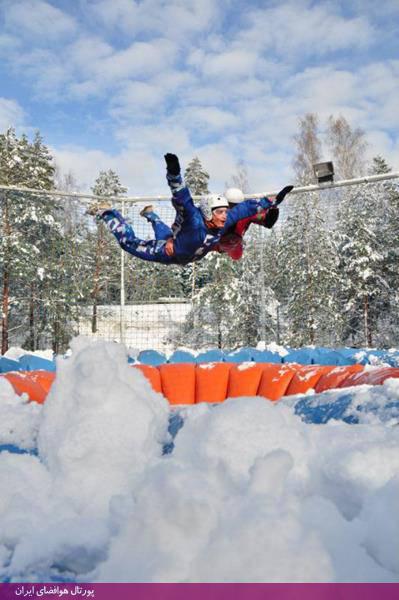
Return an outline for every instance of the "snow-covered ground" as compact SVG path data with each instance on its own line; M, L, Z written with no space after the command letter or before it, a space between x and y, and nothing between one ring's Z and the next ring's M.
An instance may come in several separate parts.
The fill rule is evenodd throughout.
M202 404L172 411L164 398L154 392L141 373L128 366L122 345L76 338L70 358L57 360L57 379L43 407L16 396L6 379L0 381L0 581L178 582L399 582L399 380L388 380L383 386L355 388L290 398L275 404L260 398L238 398L216 406Z

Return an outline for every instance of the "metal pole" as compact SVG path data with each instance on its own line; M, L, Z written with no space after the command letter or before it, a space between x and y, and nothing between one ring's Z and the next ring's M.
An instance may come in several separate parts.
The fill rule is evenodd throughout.
M125 275L124 271L125 259L125 254L123 250L121 250L120 255L120 343L125 343ZM121 213L124 218L125 216L125 203L123 198L122 200L121 209Z
M323 184L300 187L295 187L290 195L302 193L348 186L355 185L362 183L370 183L399 178L399 172L393 172L391 173L381 174ZM6 190L24 192L28 192L32 194L44 194L48 196L61 196L73 198L91 199L97 199L101 200L105 198L109 201L116 201L121 202L122 198L120 196L114 197L110 196L104 197L87 193L65 192L57 190L41 190L15 186L8 186L0 185L0 190ZM157 195L153 196L135 196L123 197L124 201L130 203L166 201L170 201L170 195ZM252 194L245 194L243 198L260 198L266 196L274 196L278 191L271 191ZM193 200L199 200L202 196L194 195Z
M276 308L276 342L279 346L280 344L280 304L278 301Z
M265 306L265 281L264 264L263 241L263 233L261 230L260 235L260 245L259 243L260 251L260 263L261 275L260 279L261 291L261 341L266 342L266 329Z

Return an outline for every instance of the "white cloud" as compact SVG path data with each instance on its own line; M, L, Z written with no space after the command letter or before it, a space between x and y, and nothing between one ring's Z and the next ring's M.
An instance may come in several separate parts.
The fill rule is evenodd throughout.
M3 131L10 127L18 128L19 126L23 124L25 114L23 108L16 101L5 98L0 97L0 131Z
M188 159L192 158L192 147L190 143L188 129L182 125L180 121L172 118L159 122L156 121L151 124L140 124L136 126L130 126L123 127L117 131L117 139L123 146L127 152L146 151L157 159L167 152L172 152Z
M165 39L157 39L150 43L144 42L137 42L133 44L125 50L116 52L93 65L92 68L98 78L104 79L109 82L136 77L141 77L148 78L149 76L159 72L168 65L174 62L175 56L177 49L173 43Z
M92 16L96 18L108 29L117 29L129 35L160 33L175 40L177 35L182 38L191 31L202 31L216 21L223 8L229 2L210 0L143 0L139 2L128 0L102 0L91 5Z
M202 69L205 76L210 77L235 78L251 76L255 71L257 63L259 59L257 53L244 50L230 50L220 54L206 56L204 62L202 62Z
M258 48L269 48L281 55L288 57L292 60L299 60L305 56L319 57L329 52L345 49L370 45L376 41L374 28L365 16L349 18L338 14L335 4L327 2L318 4L307 2L301 2L296 0L280 3L274 7L249 11L247 17L250 27L242 31L237 38L237 42L240 46Z
M154 111L163 105L166 94L160 86L145 82L137 81L128 82L112 101L112 106L110 112L111 115L120 119L125 120L131 118L136 119L142 116L153 119L154 113L152 112L149 116L148 111Z
M10 2L6 2L4 6L4 19L6 28L12 31L17 35L27 35L40 39L44 43L49 40L59 39L62 36L69 36L74 34L77 28L76 21L71 17L53 5L42 0L13 0Z
M63 172L72 172L81 185L82 189L86 191L90 189L101 170L113 169L118 174L123 185L128 186L128 194L133 196L158 195L167 195L169 191L165 177L165 166L163 155L168 151L177 152L180 156L184 156L179 150L181 143L164 144L165 140L158 139L158 145L152 146L146 141L135 143L135 138L127 140L131 143L117 154L113 155L104 151L87 149L83 146L73 146L57 147L52 149L57 163ZM148 132L147 141L149 138L156 139L156 129ZM181 163L184 164L184 157Z
M291 99L295 99L295 103L299 109L299 112L316 112L322 114L338 111L358 104L362 96L363 91L359 86L359 81L357 76L353 73L336 69L333 66L327 67L308 68L303 72L290 78L287 82L286 88L289 93Z
M399 112L397 108L399 96L399 60L392 60L390 61L372 63L360 69L357 74L359 89L361 89L363 97L370 103L370 109L365 120L369 126L374 127L378 126L393 129L399 132Z
M67 55L67 60L76 71L87 76L90 74L97 74L98 70L98 65L113 55L114 51L111 45L99 37L82 34L73 42L65 48Z
M371 139L390 156L397 156L398 120L399 60L387 60L377 63L365 52L382 38L381 22L369 19L366 11L357 10L354 17L348 17L343 0L339 2L301 0L280 2L235 4L227 0L100 0L80 2L79 7L84 17L79 22L43 0L19 0L6 6L15 8L7 22L8 34L0 38L0 45L14 71L49 111L61 100L67 119L69 110L82 110L82 131L88 135L87 147L94 148L96 131L88 123L98 117L105 125L101 140L107 135L121 147L117 155L110 155L107 150L87 150L82 146L58 147L57 151L66 169L71 168L86 186L91 185L100 168L114 168L125 177L124 183L140 194L165 193L161 154L174 150L186 161L198 154L212 174L215 188L221 190L240 157L247 162L252 187L279 186L290 174L293 149L292 137L297 130L298 118L307 112L318 112L323 122L330 114L342 114L354 125L372 132ZM56 22L60 35L50 39L51 44L31 43L39 24L25 24L28 6L40 8L48 26L52 8L58 12ZM22 34L19 39L14 35L19 22ZM133 168L141 159L142 169ZM21 120L16 111L11 117ZM392 35L392 26L386 29Z
M2 34L0 37L0 55L8 56L10 52L16 51L21 44L21 40L17 37L9 34Z
M219 132L237 126L237 116L230 112L216 107L211 107L191 106L189 110L185 113L181 113L180 118L184 121L187 126L196 127L201 129L205 128L214 132Z
M190 89L196 83L194 77L189 73L170 70L163 70L147 81L127 81L120 85L118 91L112 98L110 102L110 115L121 121L131 123L140 121L144 122L164 119L165 112L171 112L166 110L169 101L177 97L181 100L186 97L187 89ZM181 112L179 109L179 120L181 117Z

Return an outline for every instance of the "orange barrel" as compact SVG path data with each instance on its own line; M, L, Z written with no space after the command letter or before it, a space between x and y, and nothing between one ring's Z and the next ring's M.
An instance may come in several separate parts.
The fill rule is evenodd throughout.
M233 364L230 370L227 393L227 397L252 396L256 396L258 390L264 367L263 363L247 362L248 363Z
M341 366L334 367L333 370L323 374L320 378L315 387L315 392L319 393L327 390L337 388L347 377L353 373L357 373L363 371L363 365L357 364Z
M150 383L154 391L157 392L162 393L162 389L160 373L157 367L148 365L140 364L134 364L133 368L140 370Z
M195 363L176 363L174 364L162 364L157 367L160 373L161 378L162 392L169 402L174 405L179 404L195 404L195 398L196 381L195 374L196 367Z
M217 403L224 401L227 396L230 369L232 368L232 363L216 362L214 363L204 363L196 365L196 377L195 400L196 403L204 402Z
M37 382L30 376L35 372L21 371L15 371L2 374L2 376L9 381L18 395L26 393L31 401L35 401L39 403L43 403L47 395L47 391Z
M320 365L299 365L299 366L287 389L285 394L286 396L295 394L304 393L310 389L313 389L323 374L331 372L335 368L334 366Z
M361 372L351 374L339 384L340 388L363 384L374 385L382 384L387 379L391 377L394 378L399 378L399 368L389 367L377 367L379 368L365 369Z
M257 395L262 396L270 400L275 401L284 396L289 385L299 366L295 363L289 363L285 364L277 363L264 363L260 383L257 391Z
M31 371L30 374L31 379L37 383L42 387L43 387L47 395L55 379L56 375L55 371L35 370L37 371Z

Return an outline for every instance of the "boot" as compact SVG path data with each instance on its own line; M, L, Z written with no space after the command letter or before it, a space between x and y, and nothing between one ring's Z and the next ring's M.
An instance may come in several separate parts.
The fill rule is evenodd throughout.
M93 216L99 215L103 213L105 211L110 209L112 204L106 201L94 201L93 203L89 205L86 211L86 214Z
M143 217L145 218L147 215L147 213L152 213L153 211L153 205L147 205L141 210L139 214Z

